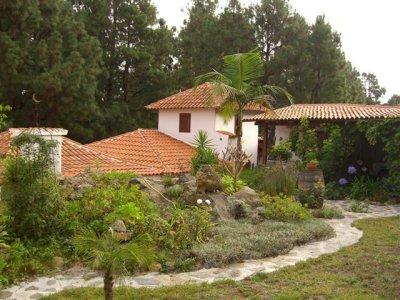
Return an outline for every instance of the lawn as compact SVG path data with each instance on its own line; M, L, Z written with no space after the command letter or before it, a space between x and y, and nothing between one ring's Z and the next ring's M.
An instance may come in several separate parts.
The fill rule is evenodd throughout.
M365 232L359 244L343 249L338 252L300 263L295 266L282 269L274 273L258 275L240 282L225 281L212 284L194 285L188 285L155 289L116 289L115 298L120 299L232 299L248 298L263 299L267 298L282 299L324 298L351 299L365 299L388 298L394 299L400 297L400 217L359 220L354 225ZM94 288L85 288L83 289L69 290L50 296L44 299L102 299L102 290Z

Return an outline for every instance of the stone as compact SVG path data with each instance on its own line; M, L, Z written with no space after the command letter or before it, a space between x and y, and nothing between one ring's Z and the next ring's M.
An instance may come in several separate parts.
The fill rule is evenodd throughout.
M215 220L229 220L233 219L232 215L231 215L229 210L227 201L227 197L225 194L221 193L215 193L211 194L207 194L207 199L211 200L212 210L212 214Z
M262 202L258 194L254 190L247 186L245 186L245 187L233 194L232 197L243 201L247 204L252 208L254 208L258 207L262 205Z
M36 293L34 294L33 294L28 298L33 299L38 299L42 297L44 295L40 293Z
M10 298L13 294L12 292L8 291L0 291L0 299L5 299Z
M251 215L251 209L249 205L242 200L237 199L233 197L228 197L228 201L229 209L230 213L234 219L240 219L248 217Z
M160 284L160 281L156 279L152 278L138 277L133 280L140 285L145 286L151 285L152 286L156 286Z
M134 185L138 185L139 187L139 189L143 190L147 188L148 187L147 184L143 178L139 177L135 178L134 178L129 181L128 185L130 186Z
M264 217L266 212L266 210L264 206L261 206L256 208L256 213L257 211L258 215Z
M57 283L57 280L52 279L50 280L49 280L45 283L48 285L53 285Z
M123 221L121 220L116 220L111 226L112 230L116 232L126 232L127 230L127 229Z
M209 165L205 165L200 168L196 175L197 191L198 192L203 194L206 193L211 193L217 191L222 190L221 178L220 177L218 173L210 166Z
M26 288L25 291L27 291L38 290L39 288L35 286L30 286Z

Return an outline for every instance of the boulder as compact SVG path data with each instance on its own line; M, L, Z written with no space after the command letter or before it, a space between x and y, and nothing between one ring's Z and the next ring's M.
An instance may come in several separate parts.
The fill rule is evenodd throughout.
M231 215L229 210L227 201L227 197L225 194L221 193L214 193L212 194L206 194L208 195L204 198L209 200L211 201L212 213L214 217L214 219L219 220L228 220L233 219L232 215Z
M196 173L197 192L202 193L212 193L216 191L222 190L222 188L221 179L219 175L211 166L207 165L200 167L200 170Z
M126 232L127 230L127 229L123 221L121 220L117 220L111 225L111 229L115 232Z
M116 220L111 226L111 228L113 231L114 236L117 237L118 240L122 242L126 242L130 240L131 240L131 234L127 229L123 221L121 220Z
M262 206L262 202L258 194L254 190L249 187L246 186L232 195L231 197L243 201L253 209Z
M242 200L237 199L232 197L228 197L228 203L229 211L231 215L234 219L241 219L249 217L251 215L252 211L249 205Z

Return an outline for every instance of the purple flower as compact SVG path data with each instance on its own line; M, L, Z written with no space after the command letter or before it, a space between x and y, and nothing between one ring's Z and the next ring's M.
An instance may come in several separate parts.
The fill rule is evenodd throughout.
M349 166L347 171L349 174L353 174L357 173L357 171L356 167L352 166Z
M343 186L347 184L348 182L346 178L340 178L338 182L341 186Z

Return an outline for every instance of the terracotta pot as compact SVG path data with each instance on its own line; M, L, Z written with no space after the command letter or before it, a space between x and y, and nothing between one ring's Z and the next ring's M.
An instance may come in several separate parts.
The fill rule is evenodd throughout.
M313 162L308 162L306 166L307 170L312 171L313 171L317 170L318 166L318 164Z

